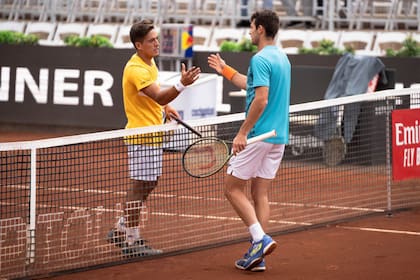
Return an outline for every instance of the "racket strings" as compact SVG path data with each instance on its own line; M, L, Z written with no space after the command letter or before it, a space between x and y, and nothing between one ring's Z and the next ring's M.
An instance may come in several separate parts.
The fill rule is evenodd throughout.
M183 161L184 169L191 175L198 177L200 177L215 173L223 167L226 162L226 160L229 156L229 149L227 145L222 141L221 141L216 138L212 139L203 139L191 145L185 152L183 157Z

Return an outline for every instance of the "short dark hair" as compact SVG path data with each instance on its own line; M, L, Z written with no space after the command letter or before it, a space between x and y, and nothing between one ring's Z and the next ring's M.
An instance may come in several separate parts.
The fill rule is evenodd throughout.
M251 19L251 23L254 19L255 21L255 25L256 29L259 25L263 26L266 32L266 36L269 37L274 38L279 30L280 24L279 16L273 11L271 10L263 10L261 11L257 11L252 14Z
M134 46L136 41L137 43L138 41L143 42L143 41L145 37L154 27L153 22L150 20L142 20L142 21L134 23L131 28L130 31L130 39Z

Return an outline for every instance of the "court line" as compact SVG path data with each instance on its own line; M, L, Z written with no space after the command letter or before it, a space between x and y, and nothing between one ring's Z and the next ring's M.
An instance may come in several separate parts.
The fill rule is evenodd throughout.
M370 208L356 207L338 206L332 205L328 205L313 203L287 203L281 202L283 203L277 202L269 202L270 205L290 206L297 207L302 207L323 208L327 209L346 210L358 211L373 212L385 212L385 210L384 209Z
M240 217L231 217L221 216L207 215L185 214L174 213L164 212L150 212L149 215L162 216L174 217L175 216L186 218L206 219L211 220L216 220L241 221ZM88 210L100 212L121 212L121 210L115 209L109 209L101 207L90 208L86 207L68 206L59 206L58 208L62 209L75 211L80 210ZM269 220L269 223L285 224L294 225L312 225L312 223L300 222L296 222L280 220ZM57 207L56 205L40 204L37 206L43 208L48 208ZM13 205L17 206L17 204L5 202L0 202L0 205L8 206ZM23 207L28 207L28 204L18 204L18 206Z
M392 230L386 229L372 228L360 227L342 226L336 226L337 228L344 229L353 230L366 231L384 233L389 233L398 234L411 235L420 236L420 232L408 231Z
M240 221L240 218L236 217L217 216L209 215L183 214L163 212L151 212L150 215L163 216L167 216L171 217L176 216L188 218L206 219L215 220L221 220ZM337 225L336 228L350 230L354 230L374 232L384 233L401 234L409 235L420 236L420 232L406 231L384 229L363 227L341 226ZM76 211L77 210L83 210L83 209L101 212L121 212L117 209L110 209L98 207L94 208L81 207L73 206L61 206L58 208ZM280 220L269 220L269 223L285 224L294 225L304 225L309 226L313 223L300 222L296 222ZM47 208L56 207L56 205L40 204L39 207ZM0 202L0 205L17 205L13 203ZM24 207L28 207L28 204L19 204L19 206Z
M342 210L359 211L364 212L385 212L384 209L343 206L331 205L320 204L314 203L302 203L284 202L280 202L270 201L269 204L271 205L291 207L300 207L304 208L308 207L315 208L327 209ZM77 188L57 187L52 187L47 190L57 191L72 192L80 192L102 194L108 194L110 193L123 196L126 196L127 192L125 191L100 190L84 189ZM225 201L225 199L197 196L186 195L166 194L152 193L151 196L155 197L170 198L174 198L196 200L219 201ZM15 188L20 189L29 189L29 186L21 185L7 185L3 187Z

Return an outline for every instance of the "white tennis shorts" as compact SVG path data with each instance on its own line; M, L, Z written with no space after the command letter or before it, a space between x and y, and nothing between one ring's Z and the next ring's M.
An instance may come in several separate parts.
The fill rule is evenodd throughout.
M161 176L162 172L162 158L163 152L161 147L156 147L144 145L136 144L137 145L127 144L128 151L129 165L130 178L135 180L148 181L157 181L159 176Z
M258 177L266 179L274 179L283 157L285 146L284 144L274 144L263 142L257 142L246 146L247 147L239 153L231 158L228 164L227 173L242 180L246 180Z

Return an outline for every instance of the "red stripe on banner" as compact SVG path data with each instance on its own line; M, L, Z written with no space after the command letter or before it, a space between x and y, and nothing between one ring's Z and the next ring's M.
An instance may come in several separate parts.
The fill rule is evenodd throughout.
M393 149L392 153L393 179L396 180L401 180L415 177L420 178L420 109L405 109L401 110L394 110L392 113L392 141Z

